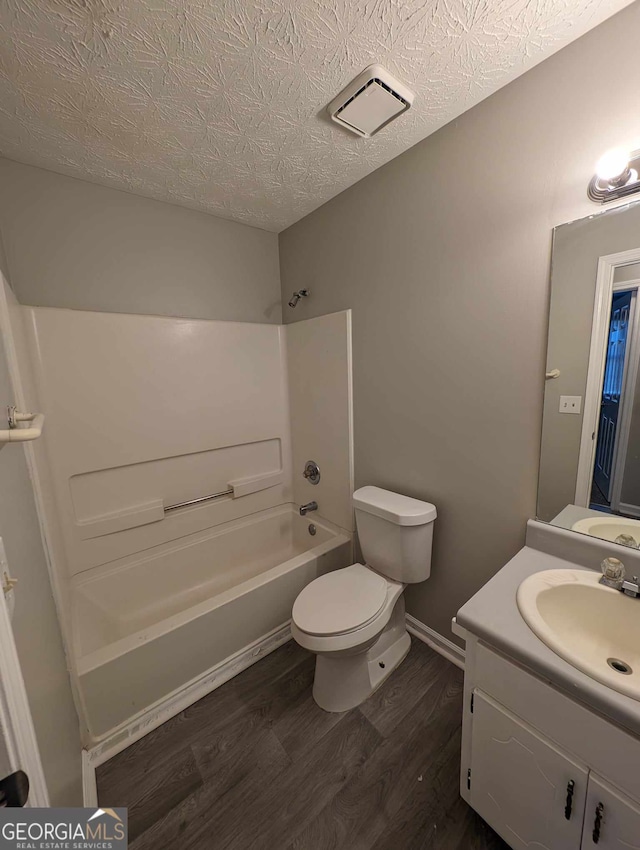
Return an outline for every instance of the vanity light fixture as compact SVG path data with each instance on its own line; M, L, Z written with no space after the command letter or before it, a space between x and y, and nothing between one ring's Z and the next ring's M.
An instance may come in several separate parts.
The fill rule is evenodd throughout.
M596 171L588 186L588 198L597 203L606 203L633 194L640 192L640 181L639 177L640 165L640 151L631 152L618 148L606 152L600 159L596 165Z

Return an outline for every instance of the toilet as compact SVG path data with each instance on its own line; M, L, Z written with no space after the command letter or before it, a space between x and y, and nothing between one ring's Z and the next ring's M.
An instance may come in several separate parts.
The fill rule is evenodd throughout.
M365 564L357 563L317 578L303 589L293 605L291 630L294 638L299 645L317 654L313 691L315 702L326 711L341 712L356 707L372 694L404 659L410 648L410 638L406 628L403 592L406 584L424 581L430 576L433 527L437 514L435 505L368 485L354 492L353 498L358 534Z

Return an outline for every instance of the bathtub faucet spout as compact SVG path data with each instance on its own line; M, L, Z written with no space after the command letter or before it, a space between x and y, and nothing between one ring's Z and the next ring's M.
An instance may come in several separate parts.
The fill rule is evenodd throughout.
M316 501L312 501L304 505L300 506L299 510L300 516L305 516L309 512L318 510L318 505Z

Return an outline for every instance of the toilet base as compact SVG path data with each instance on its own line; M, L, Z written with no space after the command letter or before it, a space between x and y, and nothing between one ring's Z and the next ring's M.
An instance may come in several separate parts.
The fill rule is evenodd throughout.
M330 712L343 712L358 706L374 693L400 664L408 654L411 644L410 637L406 629L404 598L400 595L388 624L374 643L368 647L359 648L351 653L321 654L317 655L313 691L313 698L320 708Z

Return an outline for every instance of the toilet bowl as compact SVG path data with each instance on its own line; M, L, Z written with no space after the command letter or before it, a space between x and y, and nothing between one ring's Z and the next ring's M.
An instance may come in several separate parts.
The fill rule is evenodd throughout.
M403 660L410 648L410 638L406 629L403 591L406 583L425 580L430 572L432 528L437 513L434 505L373 487L364 487L354 493L354 504L361 545L366 561L321 576L304 588L295 601L292 613L292 635L299 645L317 654L313 693L316 703L326 711L339 712L353 708L368 698L385 680Z
M359 705L384 681L405 657L410 647L410 639L405 626L403 584L382 577L365 565L355 564L316 579L301 592L293 606L291 633L299 645L317 654L313 693L316 703L326 711L341 712Z

